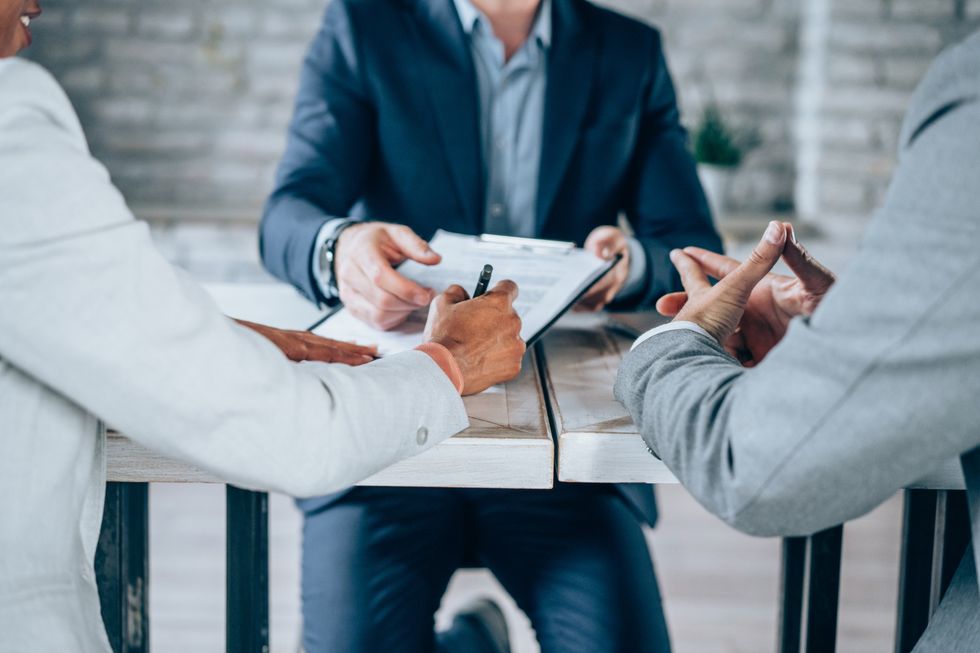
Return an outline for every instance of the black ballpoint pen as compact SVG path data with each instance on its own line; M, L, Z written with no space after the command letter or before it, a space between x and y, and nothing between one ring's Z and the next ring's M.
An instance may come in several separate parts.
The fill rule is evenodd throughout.
M493 269L492 265L486 264L484 266L475 289L472 296L474 298L478 297L484 294L487 290L490 282Z

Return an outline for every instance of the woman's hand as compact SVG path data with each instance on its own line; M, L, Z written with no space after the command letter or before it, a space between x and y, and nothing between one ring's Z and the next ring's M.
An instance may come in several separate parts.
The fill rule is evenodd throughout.
M339 363L356 366L371 362L378 357L377 346L365 346L324 338L305 331L282 330L264 325L236 319L236 322L258 333L270 341L281 350L286 357L295 362L314 361L329 363Z

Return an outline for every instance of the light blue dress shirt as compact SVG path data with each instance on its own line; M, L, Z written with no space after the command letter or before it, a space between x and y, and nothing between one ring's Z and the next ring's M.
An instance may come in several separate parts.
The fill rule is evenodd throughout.
M542 145L547 75L547 53L552 41L551 0L542 0L529 36L519 50L506 61L504 45L494 33L491 21L469 0L453 0L473 58L479 98L479 118L486 188L484 211L484 231L488 233L537 238L536 206ZM646 274L646 254L639 242L630 238L630 275L617 297L621 299L641 290ZM312 263L315 280L319 280L322 292L328 297L327 271L320 269L318 254L322 246L346 220L332 220L324 225L318 236Z
M486 184L484 216L484 231L489 233L527 237L537 237L535 212L542 141L547 67L547 51L551 43L551 0L543 0L529 36L519 50L506 61L504 44L496 37L489 19L468 0L454 0L463 29L467 36L475 70L479 99L481 136Z

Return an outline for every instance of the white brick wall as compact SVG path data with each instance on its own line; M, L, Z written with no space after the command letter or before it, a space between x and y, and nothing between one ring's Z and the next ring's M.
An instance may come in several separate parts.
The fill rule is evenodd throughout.
M944 47L961 39L980 26L979 0L833 0L826 68L826 87L821 108L821 156L818 168L819 182L818 220L822 216L866 217L881 199L893 170L902 118L910 96L936 54Z
M658 26L665 36L668 57L678 90L685 123L693 127L706 103L714 101L721 106L728 121L738 128L758 132L762 139L762 145L750 154L732 184L730 199L736 210L758 211L787 210L792 209L795 174L792 138L794 84L800 11L795 0L599 0L605 4Z
M256 221L283 146L301 57L319 22L326 0L217 0L206 3L188 0L65 0L45 7L31 55L51 68L64 84L82 116L95 154L103 159L139 214L154 217L227 217ZM601 0L607 4L661 27L666 37L669 58L678 85L685 122L694 122L705 103L714 98L737 126L757 129L764 143L748 157L733 186L734 206L747 211L793 210L797 172L794 133L802 10L804 0ZM937 51L980 25L980 0L832 0L818 124L819 159L813 170L817 213L867 215L891 172L901 115L912 89Z

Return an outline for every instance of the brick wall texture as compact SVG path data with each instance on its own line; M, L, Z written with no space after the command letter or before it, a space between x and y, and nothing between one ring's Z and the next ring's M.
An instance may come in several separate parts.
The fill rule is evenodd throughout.
M322 15L325 0L63 0L46 4L30 55L50 68L62 82L79 111L95 154L104 161L139 216L153 220L216 219L256 221L283 146L301 59ZM745 161L732 186L732 201L737 211L793 211L797 176L796 151L801 31L809 19L804 0L603 0L606 4L661 27L666 37L668 57L678 85L685 122L695 124L704 105L715 101L734 125L757 133L762 142ZM935 53L980 26L980 0L812 0L827 3L829 20L820 67L823 83L819 114L818 211L852 216L867 214L879 199L892 168L901 116L909 95Z

